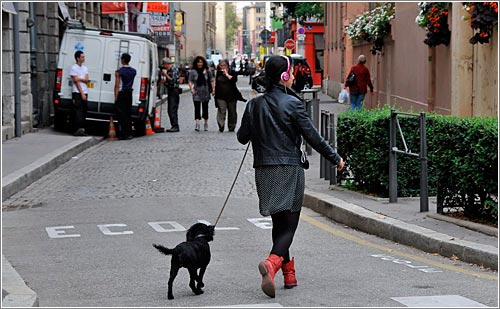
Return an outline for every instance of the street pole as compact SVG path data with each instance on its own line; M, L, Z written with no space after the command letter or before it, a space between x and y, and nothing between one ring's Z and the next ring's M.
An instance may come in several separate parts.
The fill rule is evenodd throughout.
M14 79L15 95L14 99L15 103L15 137L21 137L22 133L21 118L21 100L20 95L21 91L20 86L21 81L20 68L20 58L19 23L19 14L13 14L13 22L14 44ZM19 12L17 2L13 2L14 7L16 12Z
M129 24L128 7L128 2L125 2L125 6L124 23L124 31L129 32Z

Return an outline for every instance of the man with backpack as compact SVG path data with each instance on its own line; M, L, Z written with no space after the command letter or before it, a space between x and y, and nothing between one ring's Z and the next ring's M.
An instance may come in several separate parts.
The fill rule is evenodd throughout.
M358 57L358 62L356 65L352 66L345 80L344 88L350 87L349 88L350 106L352 111L362 109L362 103L364 99L367 92L367 85L370 89L370 92L373 93L373 86L371 80L369 69L365 66L366 60L365 54Z

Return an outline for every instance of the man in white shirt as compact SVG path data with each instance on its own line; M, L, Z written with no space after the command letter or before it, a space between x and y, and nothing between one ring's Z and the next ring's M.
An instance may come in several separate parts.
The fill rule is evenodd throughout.
M73 111L73 124L75 129L74 134L76 136L86 136L85 129L84 130L87 108L87 96L88 92L87 83L89 80L88 75L88 71L87 67L83 65L85 58L83 51L76 51L74 55L76 62L72 67L70 73L73 83L72 89Z

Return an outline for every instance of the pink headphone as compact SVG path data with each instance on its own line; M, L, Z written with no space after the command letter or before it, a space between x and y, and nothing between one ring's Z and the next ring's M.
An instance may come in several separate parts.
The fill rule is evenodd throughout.
M287 63L287 69L285 73L284 71L281 75L281 80L286 81L288 81L290 79L290 75L289 73L290 69L290 65L289 58L286 56L281 56L284 57L286 59Z

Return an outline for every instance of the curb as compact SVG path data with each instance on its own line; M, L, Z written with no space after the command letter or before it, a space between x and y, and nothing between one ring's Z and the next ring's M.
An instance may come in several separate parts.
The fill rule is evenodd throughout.
M7 307L39 307L39 301L36 293L27 286L19 275L4 256L2 253L2 288L8 293L2 300L2 308Z
M309 208L335 221L349 226L358 230L384 238L395 242L414 247L420 250L430 253L437 253L443 256L448 257L457 256L462 262L472 263L489 268L493 270L498 270L498 249L492 246L479 244L463 240L457 240L448 235L425 228L407 223L385 216L379 215L360 206L355 205L329 195L310 191L306 189L304 200L304 206Z
M426 216L434 219L449 222L457 225L463 227L467 228L474 231L480 232L487 235L497 237L498 239L498 229L493 227L487 226L482 225L484 224L480 224L468 221L458 219L443 215L439 214L430 213L426 215Z
M40 158L34 162L2 178L2 202L4 201L16 193L22 190L34 182L52 171L56 168L87 148L95 145L103 139L92 137L84 137L84 138L76 140Z

